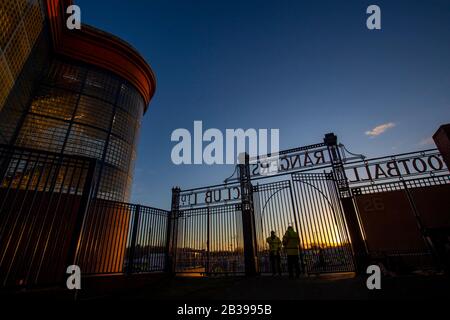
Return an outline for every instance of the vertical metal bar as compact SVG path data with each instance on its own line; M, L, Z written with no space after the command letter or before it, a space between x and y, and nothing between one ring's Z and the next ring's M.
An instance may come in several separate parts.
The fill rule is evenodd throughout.
M166 230L167 226L165 218L166 218L163 212L158 210L158 237L157 241L158 263L158 271L163 271L164 269L164 254L165 252L163 248L163 244L165 243Z
M82 250L80 253L84 255L81 261L79 255L77 257L83 264L84 272L96 272L96 259L99 246L99 237L102 233L101 226L106 225L103 223L104 217L108 212L108 202L103 200L96 199L91 203L89 212L86 217L86 222L87 222L83 228L82 240L83 242L81 248L85 249L83 254Z
M55 266L60 267L65 263L65 258L61 255L62 249L60 244L63 243L65 248L65 244L70 240L67 236L69 232L70 225L66 221L70 220L74 215L75 209L75 204L78 193L78 191L81 187L82 179L82 175L83 169L88 167L88 162L84 160L75 160L72 164L71 182L69 183L66 195L66 201L64 205L66 215L58 217L60 221L59 222L59 226L53 241L53 246L52 250L50 254L51 259L56 259L57 263L56 262ZM72 188L75 187L75 190Z
M207 211L207 232L206 239L207 249L206 270L205 270L208 275L210 272L210 209L208 206Z
M422 237L432 256L433 260L433 262L436 268L439 268L439 257L433 243L429 237L427 233L428 233L426 228L423 223L418 210L416 206L413 198L410 192L406 182L405 180L402 180L406 195L412 211L416 222L416 224Z
M140 267L140 270L149 271L149 260L151 260L150 255L151 250L149 246L151 241L152 233L151 226L153 225L149 221L151 218L151 213L147 212L142 212L143 208L141 206L139 221L140 225L138 231L140 236L138 237L140 251L138 257L142 264ZM136 258L136 254L135 252L134 258Z
M353 259L350 239L345 221L343 214L338 192L336 188L336 184L332 175L328 181L328 189L331 195L335 209L335 217L338 222L340 233L341 238L345 241L345 245L341 249L348 270L354 270L354 263Z
M136 205L135 208L133 225L132 232L129 255L128 258L128 267L126 271L127 274L131 274L133 273L134 263L134 259L136 243L136 239L138 228L140 216L140 212L141 208L140 205Z
M44 221L46 221L48 216L52 221L48 223L50 227L48 230L43 223L39 232L38 238L36 242L38 244L43 243L43 246L41 256L39 260L35 282L40 275L41 270L45 260L47 248L52 245L50 242L51 236L53 232L55 222L59 209L61 201L62 196L64 191L64 187L67 174L71 165L71 161L69 160L65 161L61 156L59 163L59 168L58 172L61 173L61 167L65 170L60 184L59 194L58 194L56 203L56 207L52 208L55 211L51 212L50 211L51 206L48 207L46 211ZM53 189L52 198L56 192ZM40 240L42 236L42 241Z
M67 255L67 265L77 264L77 259L81 242L82 231L85 220L88 210L91 199L92 193L95 186L95 180L96 160L91 160L87 171L85 183L83 189L83 193L80 200L80 204L77 216L76 218L72 235L72 239L70 243Z
M249 188L251 188L250 181L250 173L249 158L248 154L245 154L245 164L239 164L239 173L241 192L242 214L243 233L244 245L245 269L246 276L252 276L256 275L257 271L256 266L255 251L254 236L254 215L252 202L249 198Z
M165 228L161 228L160 233L161 231L161 237L159 246L160 250L161 258L160 258L162 266L161 272L165 270L165 263L166 249L165 245L167 241L167 236L168 236L167 232L167 228L169 228L168 218L169 216L169 212L165 212L160 215L160 219L161 223Z
M334 175L344 215L348 228L352 246L354 259L357 273L361 274L365 274L368 261L368 256L363 236L359 225L359 221L350 190L344 168L342 159L337 142L337 136L331 133L325 135L324 142L326 144L332 165Z
M119 226L119 235L118 237L119 241L117 242L116 249L112 249L119 251L118 259L114 262L113 267L116 272L123 272L125 271L123 266L126 252L127 240L128 236L130 232L130 227L131 215L130 213L132 205L126 204L124 207L124 211L122 215L122 220Z
M157 245L158 238L159 216L153 211L152 211L148 214L151 218L151 222L149 226L149 233L151 237L150 241L149 242L149 247L151 258L151 270L153 270L153 267L158 264L156 264L158 258Z
M97 239L98 245L97 249L98 254L95 255L96 259L96 272L103 273L105 268L105 263L104 265L105 257L105 252L108 245L108 238L111 232L111 227L114 222L115 215L113 214L116 207L114 202L107 202L107 208L106 212L104 216L104 222L99 226L101 231L99 234L100 235Z
M166 249L165 268L165 272L170 273L175 273L175 264L176 262L178 230L177 225L179 210L180 202L180 188L176 187L177 188L172 188L172 198L171 211L168 216L168 220L166 238Z
M27 194L29 190L29 184L32 180L35 174L35 170L37 165L38 165L41 154L39 154L36 159L34 168L27 184L25 193L23 198L21 208L16 212L22 212L22 210L27 211L23 206L26 202ZM29 245L31 240L30 236L34 228L34 223L37 219L37 215L35 212L35 217L31 221L26 231L28 239L25 249L21 249L22 253L27 251ZM38 187L38 183L37 182L33 192L33 197L26 214L25 225L28 219L33 213L32 208L34 203L36 199ZM28 284L28 275L33 268L32 265L33 259L30 260L25 266L23 265L21 266L27 268L27 274L24 278L25 280L25 284ZM17 243L15 249L16 251L21 244L21 241L16 239ZM43 174L39 174L38 182L42 175ZM22 234L25 232L25 229L23 229ZM23 259L21 264L25 264L24 263ZM36 244L35 248L39 247ZM43 162L45 163L46 158ZM19 239L23 236L21 235ZM30 159L27 160L30 161ZM48 154L47 157L48 159Z
M107 238L105 239L106 243L104 245L103 267L104 273L108 273L119 272L118 267L117 269L118 262L121 258L122 253L120 249L120 245L122 242L125 232L129 232L129 220L125 231L123 225L124 221L127 220L127 215L128 205L123 203L113 202L113 209L111 212L111 218L112 224L108 229L109 233ZM119 271L124 272L123 267Z
M138 237L139 243L139 249L140 249L138 257L141 262L140 270L148 271L149 260L151 260L149 255L150 251L149 245L151 237L151 223L148 221L151 219L151 215L147 212L142 212L143 208L141 206L140 211L139 221L140 225L138 231L140 236ZM133 256L134 260L136 257L136 251Z
M330 200L330 196L328 190L326 186L327 176L326 174L321 174L317 177L316 181L318 189L322 192L322 198L320 192L316 193L316 197L320 197L321 213L321 223L324 230L326 245L322 252L325 263L324 267L325 271L338 271L333 269L338 265L337 261L340 260L336 250L337 245L340 243L340 238L337 234L337 226L333 223L334 221L333 217L335 216L334 208ZM326 257L329 256L332 260L332 264L330 265L326 263Z
M302 238L303 239L303 230L301 230L297 220L294 199L292 191L291 180L288 180L289 184L288 185L289 189L289 193L293 211L292 213L294 217L295 227L299 235L300 234ZM300 260L302 271L304 274L306 271L305 267L304 254L304 241L302 241L302 243L300 246L299 250L300 256Z
M145 239L143 242L143 247L145 248L146 254L146 270L149 271L152 267L154 264L154 245L153 247L154 242L155 232L153 231L155 226L155 215L151 213L149 213L145 215L146 221L145 231L146 235Z
M196 248L192 242L192 236L194 232L196 225L197 214L193 214L192 216L187 219L187 233L185 238L184 247L187 253L188 259L191 268L197 266L197 257L194 253Z

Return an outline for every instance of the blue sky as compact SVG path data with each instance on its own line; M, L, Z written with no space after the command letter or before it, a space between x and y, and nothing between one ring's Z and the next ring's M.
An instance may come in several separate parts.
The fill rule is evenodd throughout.
M450 0L404 1L318 1L158 0L100 1L75 0L81 9L83 22L112 33L132 44L148 61L157 76L157 91L143 120L134 181L132 201L157 207L170 208L170 188L176 185L186 188L219 183L233 172L233 166L172 165L170 154L175 143L170 141L171 132L178 128L193 129L193 120L202 120L204 128L256 128L280 128L280 149L320 142L326 132L335 132L350 151L371 156L378 156L433 147L429 140L439 125L450 122ZM381 7L382 30L371 31L366 28L366 9L371 3ZM385 123L389 128L376 137L365 133Z

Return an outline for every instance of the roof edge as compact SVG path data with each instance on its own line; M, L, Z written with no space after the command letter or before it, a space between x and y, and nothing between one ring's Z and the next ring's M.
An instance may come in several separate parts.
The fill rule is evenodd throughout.
M67 7L73 4L73 0L46 0L47 13L49 21L53 48L56 53L106 69L124 78L134 85L141 94L145 102L144 114L147 111L149 103L153 96L156 88L156 78L151 68L144 58L140 55L138 51L125 41L109 33L88 25L83 24L81 30L70 30L65 27L66 14L65 12Z

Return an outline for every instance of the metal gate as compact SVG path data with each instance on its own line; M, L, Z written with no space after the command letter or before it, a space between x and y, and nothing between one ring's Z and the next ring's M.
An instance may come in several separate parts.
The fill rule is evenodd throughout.
M335 179L331 173L296 173L291 176L292 180L277 181L264 184L258 184L253 187L253 193L255 212L258 250L259 272L264 273L270 272L269 249L265 239L270 236L270 231L275 231L278 237L282 238L288 226L292 226L298 231L300 238L300 257L302 272L307 273L346 272L354 270L352 251L345 221L337 192ZM281 255L282 270L287 272L287 260L283 251Z
M180 210L175 218L176 222L176 235L175 272L180 273L219 274L229 274L244 273L243 237L241 204L229 204Z
M306 273L345 272L354 270L353 258L351 244L339 197L337 190L336 182L332 173L295 173L292 175L294 200L297 209L296 213L299 225L302 251L302 256Z
M355 270L354 255L348 229L352 229L353 224L347 225L344 218L341 199L348 194L348 186L335 134L327 134L323 143L282 151L279 157L264 157L250 160L249 156L245 155L245 161L238 165L232 176L226 179L224 184L185 190L173 188L172 205L172 222L169 253L171 269L176 272L219 273L243 272L247 275L270 272L270 253L266 240L274 230L281 239L290 225L299 233L300 240L299 253L303 273L347 272ZM283 271L287 271L287 257L282 253L281 259ZM278 169L275 173L266 171L275 165ZM325 173L324 169L330 169L332 173Z
M276 235L281 239L289 225L293 226L295 230L299 230L297 221L295 205L293 199L291 184L291 180L285 180L262 184L257 184L253 186L253 198L255 214L255 219L257 239L257 248L259 273L267 273L271 272L270 259L270 251L266 239L270 236L271 231L275 231ZM282 271L287 272L287 258L283 250L281 253L281 265ZM302 270L304 270L303 262L302 264Z

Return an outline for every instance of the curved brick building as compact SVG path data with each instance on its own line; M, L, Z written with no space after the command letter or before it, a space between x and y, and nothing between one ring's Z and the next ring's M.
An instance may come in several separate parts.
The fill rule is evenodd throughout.
M79 30L67 30L65 10L73 1L53 0L2 0L0 4L0 26L3 31L0 36L0 136L0 144L4 144L49 151L69 155L79 155L97 159L98 184L95 191L98 198L128 202L133 172L140 123L155 90L155 77L150 67L134 48L115 36L85 25Z

